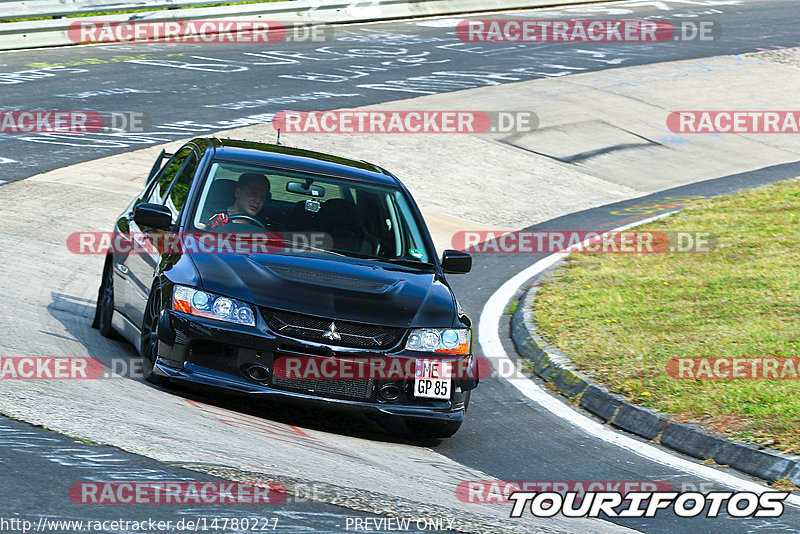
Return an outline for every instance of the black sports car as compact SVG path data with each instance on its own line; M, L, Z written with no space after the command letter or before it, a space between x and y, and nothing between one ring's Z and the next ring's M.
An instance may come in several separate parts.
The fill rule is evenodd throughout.
M445 438L459 429L478 378L474 372L454 373L453 369L473 369L471 320L461 311L444 273L467 273L472 266L469 254L447 249L439 261L418 207L403 184L389 172L372 164L284 146L211 138L194 139L172 155L160 154L144 188L115 222L114 241L105 262L94 323L104 336L122 335L141 351L145 377L156 384L185 381L260 397L404 418L412 432ZM280 246L255 247L253 236L266 236ZM165 246L172 236L179 237L179 246ZM233 247L226 239L247 238Z

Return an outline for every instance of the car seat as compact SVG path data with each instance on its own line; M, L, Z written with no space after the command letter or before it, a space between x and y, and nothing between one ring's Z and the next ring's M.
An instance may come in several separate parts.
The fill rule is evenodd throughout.
M323 204L320 212L325 231L330 233L333 240L334 248L366 255L374 255L374 244L367 238L366 233L361 224L358 210L352 201L344 199L330 199Z

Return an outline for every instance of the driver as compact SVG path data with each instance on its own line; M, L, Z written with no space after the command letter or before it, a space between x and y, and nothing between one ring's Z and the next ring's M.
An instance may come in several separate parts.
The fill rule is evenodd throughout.
M234 216L239 215L254 218L262 209L270 193L270 181L265 175L257 173L245 173L240 176L236 187L234 203L222 212L216 213L209 218L206 225L209 230L232 223L248 223L247 219L243 218L231 220Z

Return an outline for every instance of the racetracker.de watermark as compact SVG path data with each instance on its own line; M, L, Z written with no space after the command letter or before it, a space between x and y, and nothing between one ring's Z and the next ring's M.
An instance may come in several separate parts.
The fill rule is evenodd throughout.
M408 357L336 357L286 356L276 359L268 368L269 375L284 380L328 379L333 380L412 380L425 374L425 377L463 380L493 376L509 378L522 378L526 376L509 360L499 360L495 366L488 358L482 356L436 353L423 359ZM0 356L0 380L79 380L132 378L139 379L144 378L142 357L114 357L102 360L91 357L43 356ZM434 361L439 362L432 374L430 367Z
M148 131L152 125L149 115L143 112L122 111L56 110L16 110L14 111L0 111L0 134L61 133L65 134L118 133L124 132L137 133Z
M672 379L693 380L795 380L800 379L800 357L674 357L667 361L665 368L667 373Z
M720 23L713 21L681 21L674 24L665 20L545 20L527 19L495 20L489 19L479 20L471 19L461 21L456 28L456 35L461 41L471 43L566 43L570 42L583 43L599 42L608 43L651 43L701 41L717 41L722 33Z
M249 504L260 505L282 503L286 498L286 489L281 483L269 482L260 485L242 483L209 481L203 482L125 481L114 482L77 482L71 485L68 491L70 500L76 504L95 505L122 504L169 505L202 505Z
M724 133L743 134L800 134L800 111L770 111L762 110L758 111L710 110L695 110L693 111L674 111L667 117L667 126L672 132L681 133L716 134Z
M277 113L273 120L273 128L285 133L314 133L429 134L450 133L467 134L490 133L527 133L536 130L539 125L538 115L530 111L461 111L439 110L410 111L348 110L335 111L284 111Z
M65 379L69 380L82 379L96 379L102 377L106 372L106 368L100 360L89 357L45 357L41 356L19 357L5 357L0 357L0 379L7 380L42 380Z
M335 35L332 25L285 24L273 21L220 19L216 20L125 21L77 21L70 24L67 33L71 42L79 44L147 40L162 42L201 43L257 43L272 44L284 42L291 43L303 42L318 43L331 41Z
M324 357L287 356L276 359L271 372L275 378L286 380L326 379L333 380L405 380L423 377L425 365L430 365L430 360L385 356L375 357L328 358ZM433 378L452 379L464 379L485 378L491 375L492 369L491 363L486 357L472 356L456 358L440 352L437 356L437 363Z
M525 230L513 232L500 230L498 231L460 231L453 235L450 245L455 249L475 254L492 254L521 253L535 254L572 253L703 253L715 251L717 244L716 235L710 232L694 231L531 231Z
M1 356L0 361L0 380L76 380L118 378L143 378L143 359L139 357L115 357L102 361L96 358L89 357L41 356Z
M136 254L154 254L175 255L187 253L196 254L272 254L313 249L332 250L336 244L330 234L319 232L134 232L127 233L115 232L74 232L67 237L66 245L69 251L74 254L104 255L110 253L123 255Z

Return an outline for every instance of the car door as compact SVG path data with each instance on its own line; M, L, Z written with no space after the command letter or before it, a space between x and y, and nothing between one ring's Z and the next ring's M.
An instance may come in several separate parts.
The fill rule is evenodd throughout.
M128 301L123 312L137 328L141 328L144 315L144 310L151 287L155 271L160 261L160 255L156 249L154 235L164 231L148 227L140 227L133 219L136 206L143 202L154 203L167 205L173 212L173 225L175 225L198 166L199 155L193 146L186 146L178 150L157 177L147 196L136 200L127 215L128 239L134 249L122 261L118 261L116 272L124 271L129 291Z
M131 203L127 208L123 215L119 216L114 225L114 246L111 251L112 259L111 267L114 280L114 307L116 312L129 319L135 312L141 298L130 282L128 264L128 258L131 245L130 238L131 231L130 227L131 215L135 206L142 202L146 202L173 155L167 155L163 149L153 164L144 188Z

